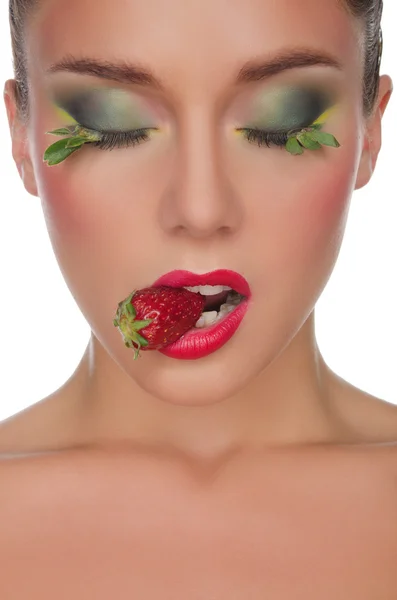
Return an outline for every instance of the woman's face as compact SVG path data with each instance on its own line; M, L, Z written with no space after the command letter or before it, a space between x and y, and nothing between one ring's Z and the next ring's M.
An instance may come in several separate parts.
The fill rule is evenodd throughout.
M102 0L93 4L92 0L45 0L30 25L27 36L32 105L29 135L35 177L53 247L66 282L106 355L110 368L148 392L169 402L211 402L233 395L266 368L294 339L295 351L309 342L303 334L297 335L311 313L330 276L340 248L352 192L355 187L363 140L361 65L356 24L335 0L190 0L144 0ZM180 361L147 351L136 362L112 323L118 303L134 289L146 287L165 273L179 268L201 273L223 268L235 270L246 277L253 293L250 307L234 337L218 351L200 360ZM158 128L141 144L107 151L88 144L59 165L50 167L43 160L44 150L58 139L44 133L73 123L70 117L91 128L111 126L124 131L147 126ZM323 128L337 138L342 146L293 156L283 148L259 146L235 131L244 127L287 129L310 124L329 108L333 108ZM164 87L117 81L71 72L48 72L49 68L69 55L111 63L120 61L150 68ZM330 56L341 68L321 64L289 69L249 82L236 83L237 76L246 61L272 62L279 54L303 51Z

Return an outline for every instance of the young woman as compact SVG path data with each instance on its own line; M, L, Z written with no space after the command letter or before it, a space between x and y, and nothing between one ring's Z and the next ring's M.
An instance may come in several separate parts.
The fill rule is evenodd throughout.
M394 600L397 596L396 564L397 552L397 407L351 386L327 366L315 341L314 308L334 268L341 245L352 193L369 182L381 147L381 120L392 91L391 77L378 75L382 48L380 0L253 0L236 1L128 0L9 0L15 77L5 83L4 96L11 134L13 156L27 192L40 197L58 264L93 333L79 366L64 386L37 404L0 424L0 505L0 597L6 599L105 599L114 598L216 600ZM61 335L62 320L46 325Z

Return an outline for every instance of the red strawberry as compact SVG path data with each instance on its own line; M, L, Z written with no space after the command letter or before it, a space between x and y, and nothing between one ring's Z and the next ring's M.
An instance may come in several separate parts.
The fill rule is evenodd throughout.
M174 342L194 326L204 310L205 302L205 296L180 288L174 288L166 286L144 288L140 290L134 290L127 299L119 303L114 322L114 326L119 328L127 347L135 349L134 361L139 355L139 350L154 350L162 348Z

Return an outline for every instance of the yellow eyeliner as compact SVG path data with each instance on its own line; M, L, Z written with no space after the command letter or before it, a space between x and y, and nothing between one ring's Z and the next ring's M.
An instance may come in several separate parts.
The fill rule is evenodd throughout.
M336 104L325 111L314 121L312 125L323 124L324 124L335 111L336 109Z
M66 111L55 104L52 106L54 106L55 112L59 118L63 121L66 121L67 126L68 125L74 125L78 124L76 120L67 112Z

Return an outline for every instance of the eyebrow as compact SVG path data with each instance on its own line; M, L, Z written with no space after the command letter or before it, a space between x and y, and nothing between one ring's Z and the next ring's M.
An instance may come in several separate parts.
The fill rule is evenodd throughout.
M150 69L123 61L112 62L86 57L78 58L69 54L59 61L53 64L47 69L47 73L61 72L63 71L92 76L121 83L134 84L149 86L161 91L166 91L166 86L163 81L154 74ZM266 79L284 71L298 68L314 66L329 66L343 71L343 66L335 56L321 51L308 49L290 49L282 52L265 61L256 59L246 62L237 74L235 81L236 85L246 84Z

